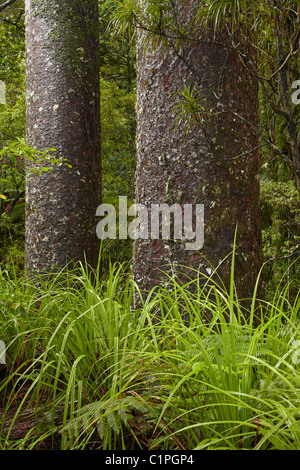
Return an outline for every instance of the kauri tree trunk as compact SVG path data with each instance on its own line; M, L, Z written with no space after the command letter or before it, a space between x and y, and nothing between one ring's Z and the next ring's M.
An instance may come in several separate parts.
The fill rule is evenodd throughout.
M26 266L29 271L43 272L62 267L70 261L86 260L93 266L98 260L99 241L96 235L95 209L101 202L100 127L100 110L98 0L26 0L27 104L27 142L40 151L51 148L57 149L55 156L67 159L72 168L65 165L53 166L51 174L35 174L29 171L37 165L29 161L27 167L26 204Z
M180 241L147 238L135 240L133 271L135 280L141 289L148 291L156 285L163 285L168 279L167 275L183 272L182 280L186 282L195 275L195 269L209 276L212 272L212 267L216 268L232 250L237 223L237 251L235 267L235 280L238 293L242 298L252 295L258 272L262 265L262 256L258 173L260 165L260 157L255 148L259 145L251 124L256 126L258 122L258 81L246 71L235 51L218 40L213 41L208 35L203 40L187 41L177 50L171 43L168 52L161 40L153 50L149 47L144 47L144 34L141 30L138 34L137 53L137 154L136 203L145 204L150 211L152 204L197 204L204 204L204 246L199 250L185 250L185 244ZM208 93L209 106L214 116L202 126L196 124L187 129L182 123L177 127L175 107L178 102L176 95L183 88L202 81L202 89L215 90ZM228 288L230 278L230 259L220 265L217 272ZM190 5L190 12L199 2L185 2ZM222 103L218 101L217 96L221 97Z

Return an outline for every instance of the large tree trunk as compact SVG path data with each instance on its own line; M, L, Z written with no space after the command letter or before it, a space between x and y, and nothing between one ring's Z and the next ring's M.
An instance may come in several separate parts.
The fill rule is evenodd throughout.
M70 261L86 260L93 265L98 261L99 241L96 235L95 209L101 202L100 126L99 46L98 13L98 0L26 0L27 102L27 137L28 143L39 150L53 148L57 150L56 156L68 159L72 169L65 165L53 166L51 174L33 174L27 178L26 193L26 266L29 271L46 271L63 266ZM27 173L36 166L30 161L27 165Z
M258 120L258 83L245 69L235 51L206 36L204 41L187 41L178 53L171 43L168 52L160 40L154 51L143 45L144 32L138 32L137 61L138 76L137 81L138 96L137 103L137 156L136 201L150 208L153 203L204 205L204 246L199 250L185 250L185 245L180 241L137 239L135 243L133 273L137 283L143 290L149 290L158 284L164 285L170 275L180 271L193 278L193 269L208 275L212 272L211 265L216 268L232 250L236 227L238 223L237 254L235 269L235 279L238 293L242 297L251 296L262 261L258 172L261 159L255 149L258 144L256 135L248 121L257 126ZM187 130L182 122L176 130L176 92L202 79L202 87L215 91L209 93L210 108L215 112L223 111L208 122L204 127L196 124ZM218 273L227 287L230 279L230 259L219 267ZM189 7L196 6L198 2L192 1ZM223 105L215 98L220 95ZM187 282L189 277L181 278Z

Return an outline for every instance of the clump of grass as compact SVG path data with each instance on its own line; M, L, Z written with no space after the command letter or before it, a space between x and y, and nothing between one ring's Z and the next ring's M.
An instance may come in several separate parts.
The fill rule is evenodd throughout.
M128 397L132 386L142 378L142 369L133 371L136 355L149 346L150 336L146 327L151 321L147 312L131 312L133 288L128 277L124 273L121 266L110 266L108 278L101 283L98 276L90 276L90 272L81 265L79 271L72 273L67 271L59 273L52 281L40 281L40 287L27 285L25 291L22 286L9 283L4 297L20 298L18 305L22 304L22 308L13 303L13 310L4 308L5 313L2 317L4 335L11 372L0 388L6 391L6 412L10 409L18 391L27 387L26 392L11 423L7 438L24 408L34 405L35 415L43 410L47 417L47 427L56 430L63 427L79 413L81 408L100 400L105 419L99 420L96 427L92 426L93 431L103 429L100 433L104 448L110 448L114 441L112 435L123 438L122 426L128 424L129 415L121 406L115 407L121 396ZM72 447L75 443L76 437L73 431L62 434L62 448ZM131 398L132 406L136 408L141 407L144 401Z
M272 302L257 302L255 289L247 312L234 290L234 257L229 291L209 277L205 279L205 288L191 289L190 281L183 285L172 278L166 287L153 290L138 310L132 307L139 290L120 264L111 265L105 281L81 264L75 273L66 269L50 280L41 280L39 288L16 278L12 280L0 272L1 332L6 343L9 373L0 386L0 392L5 399L2 423L6 423L6 430L2 429L0 444L2 448L22 447L33 448L45 437L59 435L61 449L80 449L87 448L116 449L300 449L299 428L299 372L297 342L300 338L299 309L299 296L290 304L288 297L288 285L278 289ZM10 437L17 422L23 415L35 417L35 425L19 445ZM7 419L13 406L15 410L13 418Z
M170 286L157 292L156 301L160 311L161 323L155 326L162 336L160 343L164 346L156 348L157 366L160 370L160 399L163 403L158 422L164 424L153 442L154 447L169 448L171 439L176 437L183 449L299 449L299 430L300 422L299 403L300 399L298 353L295 347L299 348L300 330L299 312L300 302L299 294L291 305L288 299L288 285L279 287L272 302L257 302L255 288L249 310L245 311L243 304L237 296L234 286L234 268L233 264L230 288L228 292L211 278L207 278L206 289L197 289L195 293L185 285L180 285L175 279L170 279ZM182 311L190 321L184 321Z

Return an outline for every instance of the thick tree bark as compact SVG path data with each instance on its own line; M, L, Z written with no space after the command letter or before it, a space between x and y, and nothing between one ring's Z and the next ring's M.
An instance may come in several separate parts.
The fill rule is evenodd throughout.
M31 175L27 178L26 193L26 263L28 271L44 271L63 266L70 261L86 260L94 266L98 259L99 241L96 235L96 208L101 202L100 125L99 46L98 13L98 0L26 0L27 90L27 142L39 150L53 148L57 150L56 156L68 159L72 169L64 165L53 167L51 174ZM27 166L27 174L34 165L30 162Z
M136 282L142 289L149 290L158 284L163 285L167 280L165 273L170 274L180 271L191 277L195 276L194 270L198 270L207 275L212 272L211 265L216 268L232 250L236 227L238 223L237 254L235 269L235 279L238 292L241 297L251 296L262 261L258 173L261 159L255 149L259 144L250 124L258 125L258 83L244 68L234 50L208 37L203 41L188 41L180 48L180 54L171 46L167 52L161 41L154 51L143 47L143 33L139 31L137 52L138 86L137 113L137 165L136 202L146 205L150 209L152 203L181 204L204 204L205 217L204 246L200 251L187 251L181 241L138 239L135 243L133 271ZM218 117L207 122L204 128L196 125L188 129L186 137L184 126L176 127L176 92L201 79L203 87L215 91L209 94L210 106L214 113L221 111ZM218 272L225 285L229 286L231 258L219 267ZM198 4L194 1L190 1L190 8ZM224 106L215 97L219 96ZM187 282L189 277L181 278ZM225 45L225 34L222 39Z

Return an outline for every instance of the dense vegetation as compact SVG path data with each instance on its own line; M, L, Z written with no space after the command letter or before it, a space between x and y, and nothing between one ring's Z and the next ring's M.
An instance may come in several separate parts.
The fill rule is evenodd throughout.
M8 361L10 372L0 386L2 401L2 424L0 449L60 448L65 449L180 449L266 449L299 450L299 333L299 296L292 304L288 300L289 284L281 284L271 302L263 302L258 308L254 293L251 309L244 311L234 294L233 273L230 293L223 290L208 278L205 287L191 295L188 283L181 287L171 280L168 286L149 297L141 309L132 310L135 295L139 294L121 266L111 264L106 282L96 277L92 283L83 266L80 273L62 272L50 282L42 282L39 288L8 277L7 273L1 271L1 331L8 344ZM18 422L22 423L22 433L18 432Z
M102 247L103 274L92 275L81 264L76 272L65 269L50 281L43 278L37 288L24 276L25 158L37 157L25 142L25 80L24 57L25 51L23 2L19 1L4 13L0 25L0 79L6 83L6 104L0 104L0 338L7 346L7 366L1 371L0 394L0 449L50 448L73 449L263 449L300 450L299 381L298 349L300 336L299 309L299 194L288 164L277 158L271 148L262 147L261 202L265 264L262 271L266 297L259 302L254 291L251 307L246 311L234 291L234 256L232 263L231 289L227 292L207 277L205 285L192 294L188 284L179 287L171 278L168 286L152 293L140 309L134 309L134 301L138 292L129 275L132 248L129 241L113 240ZM120 37L112 31L112 18L116 1L100 0L100 13L102 66L101 71L102 154L103 165L103 201L116 205L119 194L134 200L135 143L135 59L134 38L127 32ZM262 87L260 91L260 116L262 128L273 137L277 146L291 159L286 123L272 112ZM300 59L295 55L291 63L291 76L296 79ZM271 57L273 53L272 31L268 31L266 46ZM19 421L25 422L25 433L18 433ZM295 116L299 115L300 105L294 109Z

